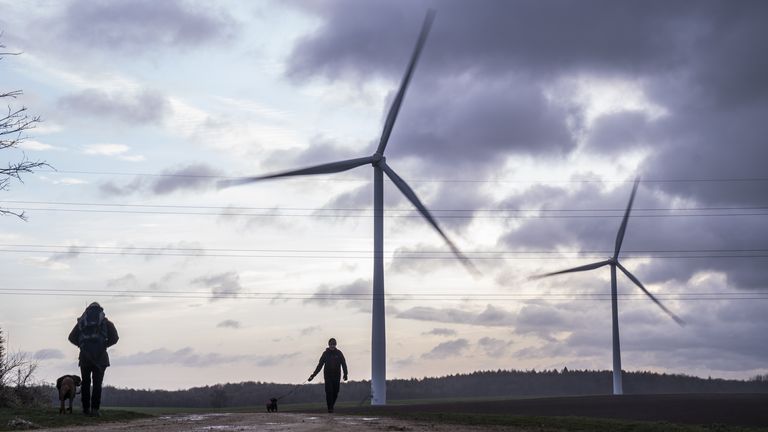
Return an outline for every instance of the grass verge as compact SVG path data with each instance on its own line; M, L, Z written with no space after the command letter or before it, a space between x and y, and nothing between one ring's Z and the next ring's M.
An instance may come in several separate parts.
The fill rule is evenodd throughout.
M60 415L57 408L22 408L18 409L10 408L0 408L0 431L19 430L8 425L14 419L19 418L32 423L37 426L49 428L86 425L84 426L91 426L107 422L128 421L151 417L147 414L123 410L113 409L100 409L101 417L88 417L77 411L72 414Z

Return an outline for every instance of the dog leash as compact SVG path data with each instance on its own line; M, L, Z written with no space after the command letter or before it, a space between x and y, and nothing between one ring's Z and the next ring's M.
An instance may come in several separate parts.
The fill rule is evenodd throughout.
M306 380L304 382L300 384L296 384L292 390L285 394L276 398L278 401L292 394L299 388L309 382L310 381Z

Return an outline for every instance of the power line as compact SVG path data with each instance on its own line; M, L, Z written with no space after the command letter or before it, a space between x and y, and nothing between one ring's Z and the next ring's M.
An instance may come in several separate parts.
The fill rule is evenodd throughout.
M10 200L0 200L0 203L41 205L57 205L80 206L107 207L154 208L202 209L206 210L215 209L224 211L231 210L250 210L273 211L279 210L290 211L339 211L362 212L372 212L372 208L362 208L342 207L338 208L316 207L283 207L279 208L271 207L218 206L202 206L159 204L136 204L69 202L57 201L32 201ZM522 208L480 208L476 209L430 209L430 212L553 212L619 212L623 214L626 208L586 208L574 209ZM712 211L741 210L768 210L768 205L763 206L730 206L666 208L633 208L633 212L644 211ZM384 209L385 212L415 212L410 209Z
M284 248L280 249L268 248L255 249L251 248L215 248L160 246L98 246L76 245L30 244L6 244L0 243L0 247L37 248L59 248L64 249L62 252L72 249L76 252L85 249L130 251L157 250L162 251L209 252L280 252L289 253L293 252L304 253L371 253L370 249L306 249ZM768 249L759 248L745 249L732 249L627 249L622 253L737 253L768 252ZM503 250L473 251L469 253L486 254L595 254L614 253L612 249L600 249L588 250ZM404 251L408 254L445 254L453 256L453 252L445 250L424 250L422 251ZM402 251L396 250L384 250L385 253L396 253Z
M475 179L410 179L409 182L430 183L515 183L520 184L543 183L631 183L635 180L617 179L593 180L588 179L556 180L539 179L527 180ZM178 174L162 173L118 172L94 171L68 170L40 170L36 172L43 172L53 174L111 175L120 176L155 177L218 179L224 180L242 178L242 177L211 175ZM710 182L740 183L749 182L768 182L768 177L745 177L743 178L706 178L674 179L642 179L641 183L687 183ZM313 177L312 181L355 182L369 182L369 179L319 178Z
M209 216L239 216L269 218L290 217L329 218L374 218L373 214L367 215L343 214L283 214L269 213L193 212L155 211L115 210L83 209L53 208L20 208L6 207L5 210L32 212L37 211L114 214L143 214L166 215ZM473 215L437 215L436 219L584 219L607 218L623 218L622 214L599 214L595 215L515 215L495 216ZM768 216L768 213L738 213L684 214L641 214L631 216L635 218L653 218L706 217L739 217ZM423 218L418 214L409 214L407 215L385 215L384 218Z
M299 293L291 292L285 293L263 292L218 293L213 294L191 291L120 291L52 289L26 289L0 288L0 295L27 296L100 297L115 297L173 299L228 299L277 301L282 300L296 300L325 302L332 301L371 301L375 297L371 294L329 293ZM542 300L561 301L611 301L610 294L583 294L573 293L567 294L548 295L544 294L512 295L497 294L481 296L475 295L461 295L391 294L384 295L390 301L524 301ZM735 300L768 300L768 293L722 293L663 294L655 294L657 299L670 301L712 301ZM647 297L641 293L635 294L619 294L618 297L623 301L648 301Z
M193 257L222 258L257 258L280 259L356 259L367 260L375 258L373 254L363 255L307 255L285 254L241 254L157 252L105 251L71 250L19 249L0 249L0 253L38 253L56 255L95 255L120 256ZM711 255L689 255L637 254L623 254L624 259L641 258L680 259L705 259L722 258L726 259L747 258L768 258L768 253L764 254ZM605 255L581 255L577 257L549 256L477 256L468 252L467 257L473 260L481 261L492 260L555 260L594 259L605 258ZM424 260L456 260L453 255L429 256L403 254L394 254L393 259Z

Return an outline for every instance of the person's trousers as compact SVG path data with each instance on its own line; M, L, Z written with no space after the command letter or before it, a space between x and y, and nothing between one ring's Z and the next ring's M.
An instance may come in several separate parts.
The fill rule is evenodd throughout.
M339 393L340 387L340 377L326 376L324 378L325 383L325 387L326 399L328 410L333 410L336 401Z
M93 410L99 410L100 406L103 380L105 369L101 367L85 362L80 367L82 380L81 387L81 399L84 412L89 412ZM91 393L91 382L93 385L93 390Z

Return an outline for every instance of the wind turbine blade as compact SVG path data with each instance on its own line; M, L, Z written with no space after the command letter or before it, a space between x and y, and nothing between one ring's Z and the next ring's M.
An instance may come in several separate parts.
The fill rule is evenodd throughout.
M654 295L650 293L638 279L623 266L620 263L616 262L616 266L633 282L655 303L677 323L683 327L686 323L680 318L673 313L658 300Z
M453 253L468 270L474 275L479 275L479 272L472 263L455 245L447 236L427 209L422 203L408 184L383 161L378 164L382 169L406 198L416 207L421 214L432 226L446 242Z
M377 159L372 156L359 158L318 165L310 167L261 176L239 178L237 179L225 180L218 182L219 188L241 185L274 178L294 176L328 174L346 171L362 165L370 164Z
M579 272L593 270L609 264L613 261L610 260L607 260L598 262L577 267L550 273L543 274L531 276L530 279L539 279L556 275L574 272Z
M435 16L435 11L430 9L427 13L413 53L398 91L390 107L379 142L376 153L383 154L387 144L406 92L409 83L432 24Z
M613 258L615 261L618 257L625 234L626 228L633 203L640 179L639 177L635 179L633 188L631 193L629 202L620 226L619 230L617 234L615 246L615 252Z

